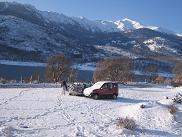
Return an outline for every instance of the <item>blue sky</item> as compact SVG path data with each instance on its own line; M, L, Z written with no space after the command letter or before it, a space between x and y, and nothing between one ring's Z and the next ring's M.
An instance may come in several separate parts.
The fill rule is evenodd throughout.
M83 16L90 19L94 20L96 19L111 20L115 21L120 19L127 18L133 19L141 22L146 25L154 25L163 27L176 32L178 33L182 33L182 0L0 0L1 1L16 1L18 2L31 4L35 6L37 8L41 10L45 10L54 11L61 13L63 13L69 16Z

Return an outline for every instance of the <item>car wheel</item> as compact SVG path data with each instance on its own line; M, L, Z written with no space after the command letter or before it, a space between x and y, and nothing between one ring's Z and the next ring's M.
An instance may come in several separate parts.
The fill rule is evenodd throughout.
M115 99L117 99L117 95L115 94L113 94L112 98Z
M93 97L96 101L99 97L98 94L94 94Z

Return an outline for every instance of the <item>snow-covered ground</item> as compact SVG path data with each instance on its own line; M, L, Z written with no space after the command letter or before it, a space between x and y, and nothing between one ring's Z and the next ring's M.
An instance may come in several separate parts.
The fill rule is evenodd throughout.
M166 136L170 137L175 136L182 136L182 106L179 104L177 105L178 109L176 114L173 116L169 111L167 106L171 104L172 102L171 98L178 92L182 92L182 88L174 88L165 86L145 88L139 88L134 86L126 87L121 86L119 92L119 96L117 100L106 99L98 100L94 100L89 98L65 95L61 95L62 88L19 88L0 89L0 136L11 137L44 137L62 137L60 136L69 137L75 136L88 137L102 137L133 136L139 136L143 137L147 136ZM128 117L134 119L138 125L135 131L123 129L117 127L117 119L121 117ZM145 105L145 108L140 108L141 104ZM164 98L168 95L169 99Z
M94 63L90 63L78 64L74 64L73 67L78 70L85 70L90 71L94 71L96 67L96 63L92 62Z
M5 65L19 66L34 67L46 67L47 65L47 63L35 62L28 62L18 61L4 60L0 60L0 64ZM88 63L76 64L73 65L74 68L79 70L83 70L94 71L95 69L96 64L93 62L92 63Z
M34 67L46 67L47 64L46 63L32 62L26 62L18 61L4 60L0 60L0 64L7 65L20 66Z

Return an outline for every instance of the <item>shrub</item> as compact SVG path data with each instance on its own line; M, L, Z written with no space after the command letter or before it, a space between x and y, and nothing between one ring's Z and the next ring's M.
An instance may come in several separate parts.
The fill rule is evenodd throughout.
M173 99L174 102L177 103L182 103L182 94L178 93L177 93L175 97Z
M176 76L172 79L172 83L171 81L172 86L177 87L178 87L182 86L182 74L176 74Z
M177 112L177 107L175 105L172 105L168 106L168 109L171 114L173 114Z
M145 105L141 104L143 105L140 105L140 108L143 108L141 109L145 108Z
M134 130L136 127L137 126L134 120L130 119L126 117L127 118L119 118L117 124L118 127L121 128L125 128L130 130Z

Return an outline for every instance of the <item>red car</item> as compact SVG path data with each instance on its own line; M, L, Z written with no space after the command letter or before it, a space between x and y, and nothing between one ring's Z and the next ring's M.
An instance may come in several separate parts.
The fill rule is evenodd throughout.
M116 99L118 95L118 84L117 82L107 81L100 81L102 82L98 82L94 84L94 85L90 87L85 89L83 93L84 93L85 96L94 97L92 98L97 99L101 96L112 96L114 100L115 99Z

